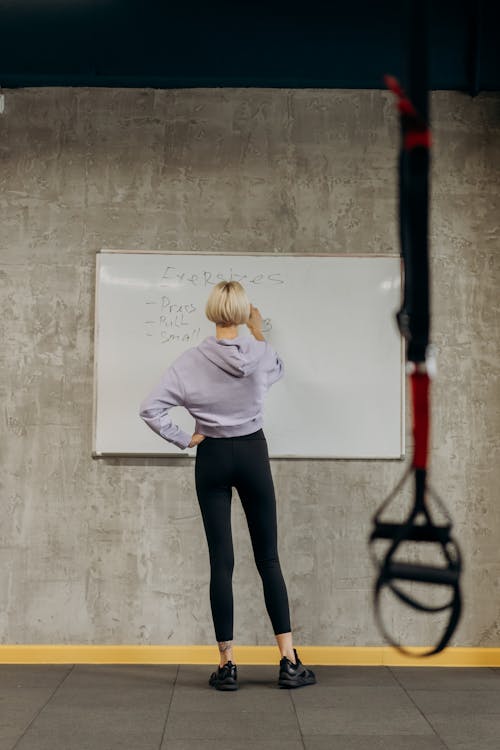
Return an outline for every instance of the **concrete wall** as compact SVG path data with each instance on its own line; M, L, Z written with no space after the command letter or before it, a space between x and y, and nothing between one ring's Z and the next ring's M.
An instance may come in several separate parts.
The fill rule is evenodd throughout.
M180 90L27 89L6 91L6 111L0 118L2 397L2 512L0 516L0 638L2 643L92 643L211 644L214 640L208 593L208 554L194 488L193 465L176 460L91 459L94 285L95 252L104 246L128 249L362 253L397 252L396 197L397 120L392 100L384 92L305 90ZM439 93L432 98L435 137L432 218L433 337L438 349L439 375L433 388L432 479L452 512L465 556L465 613L454 642L461 645L500 646L500 545L499 238L500 96ZM401 461L272 461L278 500L279 543L297 644L375 645L383 642L375 626L371 606L372 570L365 546L371 514L404 471ZM235 640L245 644L274 644L241 506L235 492L233 505L235 621ZM429 644L435 637L435 621L390 606L388 614L396 633L408 643Z

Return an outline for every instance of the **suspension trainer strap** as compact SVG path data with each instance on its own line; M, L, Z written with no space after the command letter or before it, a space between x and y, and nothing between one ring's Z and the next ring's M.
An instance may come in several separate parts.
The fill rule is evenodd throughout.
M403 302L397 316L400 331L406 340L406 356L411 384L414 449L412 464L397 487L382 504L373 518L374 525L369 542L373 560L378 572L374 590L374 603L376 620L386 640L403 653L409 653L390 636L382 620L380 609L380 594L386 587L402 602L421 612L441 612L449 610L448 621L437 644L422 656L438 653L446 647L459 621L462 606L460 588L461 558L459 547L451 535L452 522L444 504L428 485L427 473L430 423L430 379L427 367L430 330L428 226L428 181L430 161L431 133L428 123L427 46L427 0L410 0L408 4L410 15L410 93L408 97L395 77L385 76L386 85L395 94L400 115L401 145L399 160L399 187L400 241L404 273ZM414 503L407 517L402 523L384 520L380 517L410 474L415 474ZM406 562L395 558L395 554L405 542L437 544L445 561L443 566ZM412 582L437 586L450 591L450 599L444 604L429 606L401 587L401 582ZM433 520L426 500L429 495L433 496L445 517L445 524L437 525ZM381 539L390 542L382 560L376 559L373 543Z

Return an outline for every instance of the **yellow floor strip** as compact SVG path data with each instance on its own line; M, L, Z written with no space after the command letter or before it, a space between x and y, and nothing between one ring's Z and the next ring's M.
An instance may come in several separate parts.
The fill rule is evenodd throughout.
M219 659L216 644L210 646L168 645L163 646L133 645L86 645L28 644L24 645L0 645L0 664L184 664L214 664ZM436 656L424 658L408 658L388 646L362 647L306 646L299 643L296 647L304 664L316 665L379 666L398 666L487 667L500 666L500 648L451 647ZM236 664L276 664L280 661L277 646L254 646L234 645L233 657ZM413 648L416 653L423 652L427 648Z

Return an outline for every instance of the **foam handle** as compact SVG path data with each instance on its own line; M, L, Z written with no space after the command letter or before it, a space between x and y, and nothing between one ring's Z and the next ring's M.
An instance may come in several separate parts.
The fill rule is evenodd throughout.
M417 582L449 585L454 586L458 583L459 570L454 567L447 568L433 567L415 564L391 561L387 568L387 578L405 580Z
M411 381L413 405L413 424L414 446L413 466L418 469L426 469L427 464L429 433L429 386L430 382L429 375L426 373L415 371L410 375Z

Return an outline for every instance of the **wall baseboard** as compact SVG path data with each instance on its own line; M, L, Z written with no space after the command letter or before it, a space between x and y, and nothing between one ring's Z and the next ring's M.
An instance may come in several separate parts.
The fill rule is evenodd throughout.
M214 664L218 659L217 645L80 645L34 644L0 645L0 664L186 664ZM407 657L389 646L358 647L316 646L296 645L301 660L308 665L353 666L391 666L500 667L500 648L464 647L451 647L436 656L419 658L417 654L427 651L425 647L412 649L416 657ZM249 664L277 664L279 654L276 646L254 646L234 645L234 660L238 665Z

